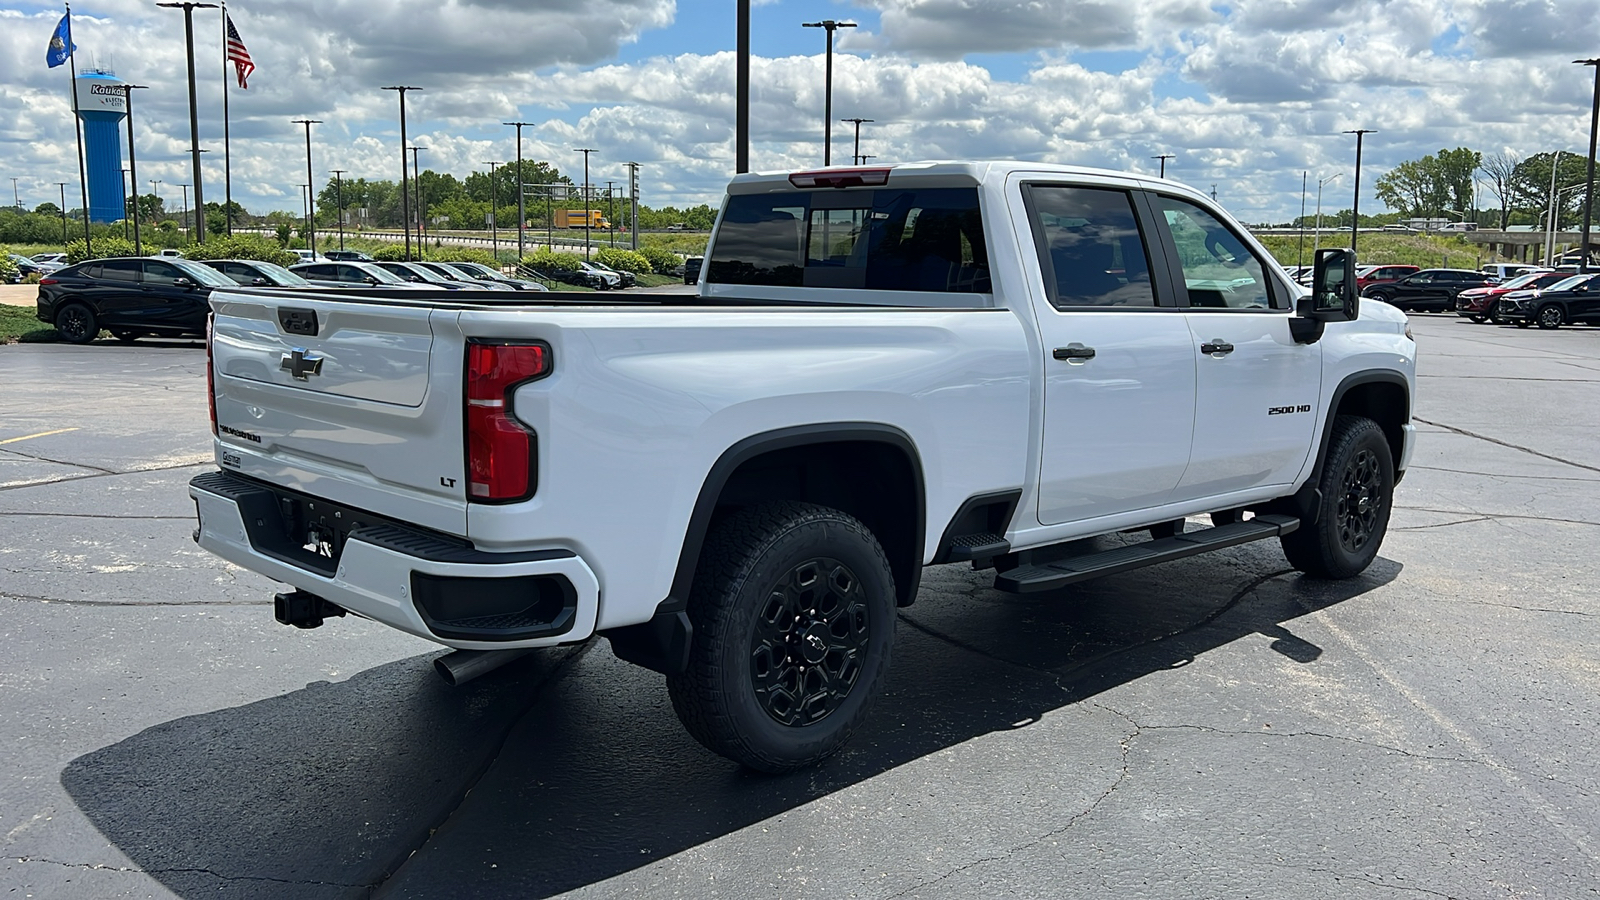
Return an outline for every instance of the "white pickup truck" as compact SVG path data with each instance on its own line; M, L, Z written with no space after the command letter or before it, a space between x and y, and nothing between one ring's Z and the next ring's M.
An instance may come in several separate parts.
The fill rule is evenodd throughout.
M218 470L192 480L202 547L294 588L277 596L277 619L305 628L347 611L459 649L462 679L522 650L608 637L617 656L662 672L682 723L707 748L760 770L783 771L815 763L843 744L884 682L899 607L915 601L922 567L962 561L994 570L997 590L1028 593L1260 539L1278 538L1291 564L1312 577L1351 577L1372 562L1387 529L1392 491L1412 454L1415 345L1400 311L1356 299L1351 254L1322 250L1311 294L1291 282L1248 232L1201 194L1169 181L1107 171L1010 162L942 162L737 176L729 186L695 295L214 291L209 365ZM1107 541L1097 553L1063 555L1066 542L1138 530L1151 539ZM1212 527L1185 532L1184 518L1209 514Z

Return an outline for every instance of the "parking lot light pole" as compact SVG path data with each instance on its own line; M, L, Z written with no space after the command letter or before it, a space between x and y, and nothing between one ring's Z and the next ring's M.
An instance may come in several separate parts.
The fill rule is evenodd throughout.
M1160 166L1159 177L1164 179L1165 175L1165 169L1166 161L1175 158L1175 154L1166 153L1158 155L1150 158L1160 160Z
M66 251L68 242L67 233L67 222L65 194L65 187L69 182L58 182L57 184L60 189L61 204L60 209L60 213L62 228L63 251Z
M307 219L309 248L313 258L316 258L314 189L309 189L307 203ZM313 120L306 119L292 121L297 124L303 124L305 128L306 144L307 184L314 185L312 169L311 128L312 124L321 124L321 120Z
M1594 190L1596 164L1597 134L1600 134L1600 57L1580 60L1574 60L1575 64L1593 67L1595 72L1591 118L1590 139L1588 153L1584 210L1581 228L1579 273L1587 273L1589 269L1592 215L1595 201Z
M581 152L584 157L584 171L583 192L585 208L585 261L590 258L591 245L590 210L589 183L589 154L596 151L592 148L574 148L574 152Z
M191 185L186 183L177 185L182 189L183 205L182 221L184 225L185 232L187 240L192 243L194 239L190 225L189 218L188 195L187 191Z
M401 156L402 164L402 177L400 184L405 251L405 256L409 261L411 254L410 225L407 161L406 109L405 98L407 92L423 90L419 87L399 85L382 87L381 89L397 91L400 101Z
M217 8L218 4L185 0L182 2L158 2L158 7L179 8L184 10L187 50L188 83L193 181L197 208L203 209L202 174L198 141L198 123L192 12L198 8ZM204 244L204 229L201 228L198 242Z
M803 27L812 27L823 28L826 32L825 97L824 124L825 139L824 166L831 166L831 112L832 66L834 34L837 29L857 27L855 22L840 22L830 19L811 23L802 23Z
M525 235L526 215L525 210L523 160L522 128L534 124L527 122L519 121L515 122L505 122L501 124L516 127L516 185L518 217L517 227L518 243L518 263L520 264L525 254Z
M490 191L490 206L489 223L491 227L491 240L492 254L496 261L496 268L499 264L497 237L497 195L496 168L501 161L486 161L483 163L491 166Z
M736 91L735 132L736 174L749 172L749 72L750 50L750 0L737 0L736 19Z
M137 176L134 135L134 123L131 97L133 89L148 89L148 86L136 84L122 84L122 89L124 94L128 131L129 170L134 196L133 225L133 235L137 256L142 256L142 244L140 232L139 209L137 190Z
M1342 132L1348 134L1355 134L1357 139L1353 194L1353 201L1351 235L1351 253L1356 254L1357 234L1359 223L1359 189L1363 139L1365 134L1375 132L1369 129L1356 129Z
M860 165L860 128L863 123L873 123L875 120L867 118L853 117L854 118L844 118L839 121L853 123L854 127L854 141L852 158L853 164Z
M336 180L337 223L339 239L339 248L342 252L345 248L344 219L344 206L342 196L342 175L346 170L335 169L331 171Z

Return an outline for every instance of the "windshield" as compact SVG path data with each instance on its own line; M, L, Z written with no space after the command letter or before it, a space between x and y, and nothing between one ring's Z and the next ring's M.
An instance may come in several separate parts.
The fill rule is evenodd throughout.
M238 287L237 282L206 265L185 260L169 259L165 261L177 267L198 284L216 287Z
M1549 273L1532 273L1517 276L1499 286L1506 290L1513 290L1529 286Z
M413 272L425 281L433 283L449 283L449 280L423 265L394 264L398 267L407 272Z
M1551 292L1569 290L1578 285L1585 282L1592 276L1587 274L1574 275L1557 282L1548 286L1546 290Z
M481 264L466 262L449 264L455 269L466 273L475 278L482 279L499 277L494 273L488 267Z
M368 263L353 262L343 264L353 267L358 271L371 275L380 283L389 284L403 284L408 283L406 279L398 276L381 266Z

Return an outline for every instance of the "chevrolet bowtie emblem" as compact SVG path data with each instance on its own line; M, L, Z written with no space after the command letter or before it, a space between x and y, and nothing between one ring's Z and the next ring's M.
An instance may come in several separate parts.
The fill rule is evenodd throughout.
M319 356L310 355L304 348L295 348L292 352L283 355L281 361L280 368L289 372L296 379L304 381L308 380L308 376L320 374L323 358Z

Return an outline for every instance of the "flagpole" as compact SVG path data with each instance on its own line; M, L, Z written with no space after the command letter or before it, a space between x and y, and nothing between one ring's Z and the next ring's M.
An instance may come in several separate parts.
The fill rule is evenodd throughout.
M92 246L90 233L89 208L86 174L78 99L76 91L75 47L70 20L70 3L64 4L68 21L68 52L69 70L74 126L77 143L78 162L82 195L82 207L85 242L85 258L92 258Z
M229 111L228 54L227 49L229 20L225 1L221 4L222 20L222 49L224 128L225 218L227 236L232 238L231 167L231 156L229 142Z

